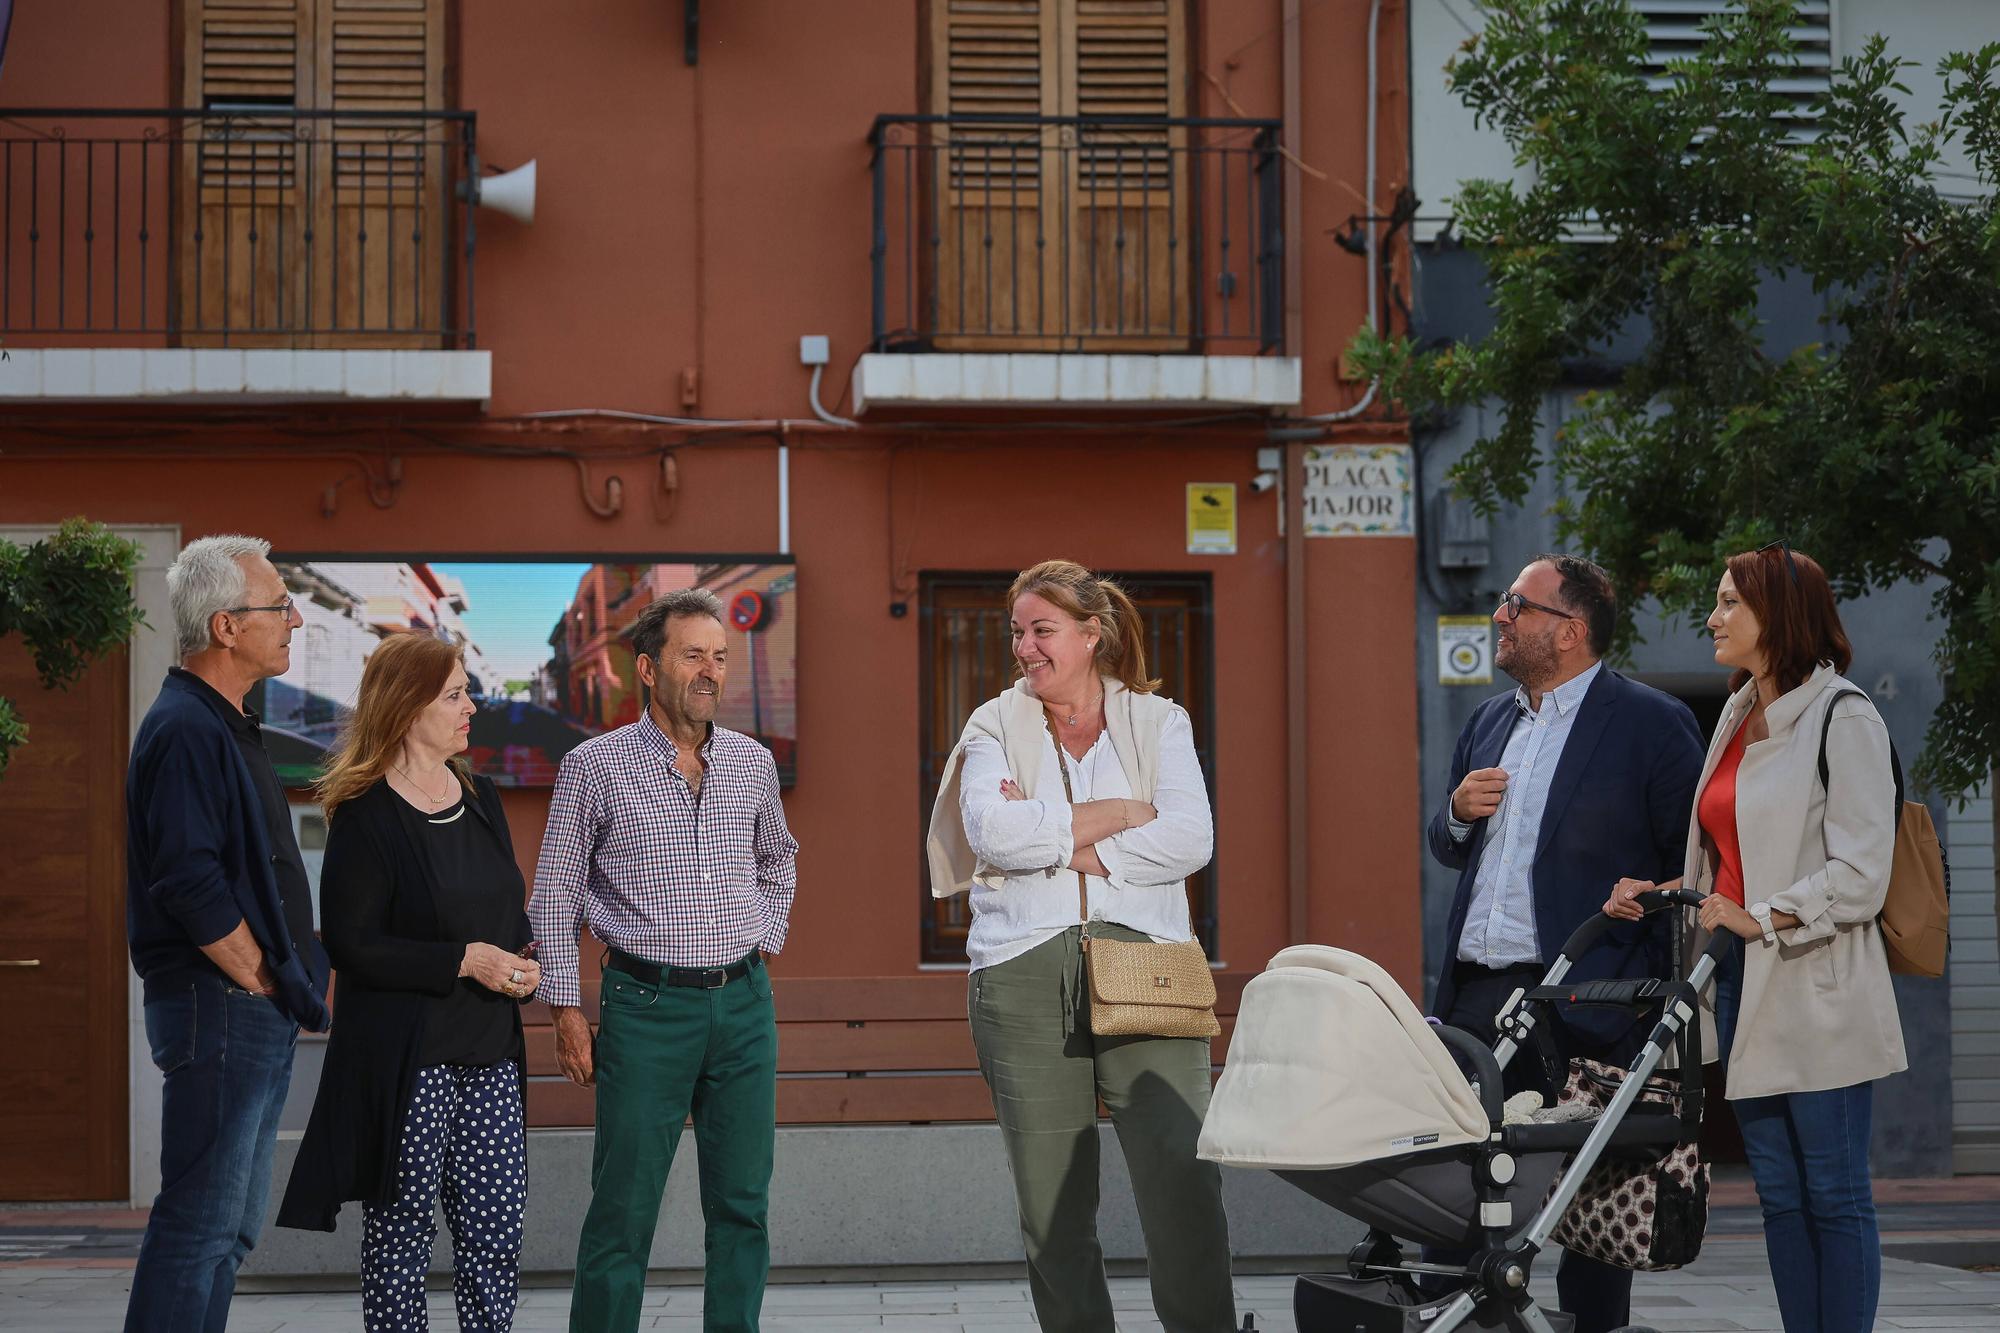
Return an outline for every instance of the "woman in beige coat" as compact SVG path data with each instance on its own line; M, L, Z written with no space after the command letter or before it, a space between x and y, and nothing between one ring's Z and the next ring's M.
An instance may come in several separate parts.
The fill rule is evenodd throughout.
M1868 1168L1873 1081L1906 1068L1904 1045L1879 925L1893 855L1897 801L1887 729L1870 701L1842 676L1852 657L1827 578L1818 563L1781 543L1729 559L1709 621L1718 664L1735 669L1733 694L1713 737L1698 792L1682 883L1705 896L1691 947L1703 949L1714 931L1728 931L1741 941L1726 955L1713 994L1713 1029L1762 1207L1769 1260L1787 1333L1864 1333L1873 1327L1880 1281L1880 1248ZM1636 895L1655 886L1627 879L1616 886L1604 909L1613 916L1637 917ZM1823 736L1828 776L1822 785L1818 768Z

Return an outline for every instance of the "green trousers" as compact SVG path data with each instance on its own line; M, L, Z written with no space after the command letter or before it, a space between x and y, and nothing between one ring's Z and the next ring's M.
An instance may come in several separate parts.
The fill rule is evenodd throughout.
M668 1174L684 1122L692 1115L705 1234L704 1330L755 1333L769 1266L768 1199L774 1152L777 1037L769 976L759 961L745 976L716 989L647 985L612 967L604 970L596 1061L596 1114L591 1197L579 1240L570 1327L573 1333L626 1333L639 1325L648 1262Z
M968 1010L982 1071L992 1094L1017 1196L1033 1301L1043 1333L1113 1333L1114 1317L1096 1225L1099 1190L1098 1101L1108 1109L1129 1169L1145 1243L1154 1308L1167 1333L1231 1333L1236 1328L1227 1231L1218 1167L1195 1158L1197 1140L1210 1095L1210 1048L1207 1039L1093 1036L1077 927L1016 958L971 974ZM1098 923L1091 930L1099 937L1140 940L1137 932Z

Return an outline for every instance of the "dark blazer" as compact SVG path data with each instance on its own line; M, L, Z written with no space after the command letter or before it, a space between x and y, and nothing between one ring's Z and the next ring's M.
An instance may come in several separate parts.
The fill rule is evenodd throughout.
M396 1169L403 1122L413 1093L430 1000L453 992L467 941L442 939L436 915L436 876L415 825L422 817L382 781L338 808L331 820L321 879L322 932L337 975L337 1012L315 1101L278 1217L280 1226L332 1232L341 1204L351 1199L385 1203L396 1197ZM511 841L497 791L489 779L474 777L470 808L514 865ZM532 938L524 911L517 910L512 938L487 942L517 951ZM513 1057L525 1075L524 1045L516 1006ZM525 903L526 886L516 869L508 886L517 903Z
M1683 703L1604 667L1586 693L1551 782L1532 869L1536 930L1543 963L1552 963L1574 929L1598 911L1621 876L1663 881L1679 875L1704 749L1693 715ZM1455 993L1452 971L1472 894L1487 822L1477 820L1463 843L1454 843L1449 833L1449 793L1428 827L1428 844L1435 859L1460 871L1447 926L1432 1014L1448 1013ZM1664 913L1645 923L1622 923L1575 963L1569 976L1579 979L1655 974L1670 962ZM1498 765L1516 715L1513 692L1483 702L1460 733L1447 790L1454 791L1467 772ZM1568 1011L1556 1044L1567 1054L1616 1045L1637 1021L1615 1010L1579 1008Z
M219 700L199 686L170 674L141 724L129 760L127 780L127 925L133 963L148 990L191 975L217 975L199 949L247 923L275 978L274 1004L301 1027L314 1031L327 1030L327 960L317 941L308 936L293 946L278 889L261 798Z

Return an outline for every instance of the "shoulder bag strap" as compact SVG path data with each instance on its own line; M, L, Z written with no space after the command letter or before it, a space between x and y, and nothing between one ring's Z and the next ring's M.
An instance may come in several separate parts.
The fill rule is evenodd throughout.
M1055 747L1066 800L1073 808L1075 804L1068 768L1068 760L1052 721L1045 712L1044 718L1051 740ZM1079 891L1079 912L1083 927L1083 938L1086 944L1089 938L1088 927L1090 917L1087 896L1087 880L1084 873L1080 869L1076 873Z
M1827 754L1828 734L1835 706L1841 698L1850 696L1867 698L1863 691L1848 689L1837 692L1827 706L1823 719L1822 734L1818 757L1818 772L1823 790L1829 790L1830 775ZM1899 823L1904 800L1906 788L1899 756L1891 742L1891 759L1896 801L1894 812Z

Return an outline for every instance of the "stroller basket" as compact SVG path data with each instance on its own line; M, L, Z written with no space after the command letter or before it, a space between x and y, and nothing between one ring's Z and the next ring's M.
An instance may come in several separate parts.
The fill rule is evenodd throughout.
M1408 1281L1390 1277L1362 1278L1317 1273L1299 1275L1294 1294L1294 1323L1299 1330L1336 1329L1344 1333L1426 1333L1437 1328L1454 1297L1424 1299ZM1508 1330L1520 1327L1506 1308L1490 1304L1474 1310L1467 1319L1456 1326L1461 1330ZM1573 1318L1555 1311L1538 1312L1551 1333L1571 1333Z

